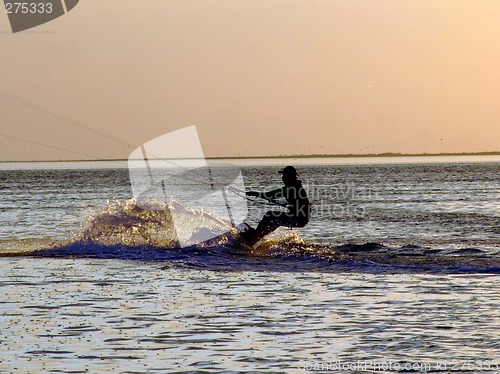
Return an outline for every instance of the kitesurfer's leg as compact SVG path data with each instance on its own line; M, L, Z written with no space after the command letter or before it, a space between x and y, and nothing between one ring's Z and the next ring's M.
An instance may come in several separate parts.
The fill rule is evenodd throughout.
M244 233L243 236L248 243L254 244L281 226L290 227L304 227L308 222L308 217L295 216L289 212L285 211L274 211L270 210L263 217L255 230L250 230Z
M290 226L294 218L288 212L278 211L268 211L263 217L257 227L253 236L253 242L256 242L277 229L278 227L283 226Z

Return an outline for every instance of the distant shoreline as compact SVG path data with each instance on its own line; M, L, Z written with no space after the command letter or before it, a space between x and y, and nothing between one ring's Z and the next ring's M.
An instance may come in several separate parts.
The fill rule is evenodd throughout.
M418 153L414 154L404 153L392 153L392 152L372 154L322 154L300 155L288 155L266 156L245 156L223 157L205 157L208 159L273 159L296 158L348 158L381 157L426 157L465 156L495 156L500 155L500 151L493 152L485 152L463 153Z
M297 159L330 158L376 158L407 157L431 157L476 156L500 156L500 151L493 151L491 152L454 153L395 153L391 152L381 153L359 154L321 154L299 155L287 155L265 156L226 156L204 157L208 160L217 160L232 159L236 160L255 159ZM74 159L72 160L39 160L17 161L0 161L0 163L35 163L58 162L125 162L129 159ZM179 158L180 161L183 158Z

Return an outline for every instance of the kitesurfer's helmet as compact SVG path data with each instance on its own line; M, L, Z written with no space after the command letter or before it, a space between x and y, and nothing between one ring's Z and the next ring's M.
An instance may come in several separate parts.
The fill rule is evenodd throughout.
M288 166L286 167L278 172L278 173L283 174L283 178L284 177L292 178L297 176L298 175L296 169L292 166Z
M282 174L282 180L285 185L293 185L298 178L298 175L296 169L292 166L287 166L282 170L278 172Z

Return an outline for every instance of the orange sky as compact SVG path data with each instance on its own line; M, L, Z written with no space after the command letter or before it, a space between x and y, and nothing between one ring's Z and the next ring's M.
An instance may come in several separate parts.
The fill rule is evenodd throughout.
M500 151L500 3L496 0L345 0L340 1L150 0L83 0L68 14L42 26L12 35L6 14L0 14L0 136L0 160L48 160L89 158L127 158L133 147L173 130L196 124L206 156L249 156L299 154L403 152L407 153ZM122 142L114 141L76 126L92 128ZM49 144L52 149L32 143Z

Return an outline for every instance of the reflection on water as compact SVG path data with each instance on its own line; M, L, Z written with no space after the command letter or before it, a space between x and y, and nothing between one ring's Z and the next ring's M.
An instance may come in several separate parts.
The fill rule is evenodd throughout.
M449 362L497 363L500 344L498 301L498 277L493 275L396 274L268 272L220 272L182 269L168 266L162 270L160 264L117 260L21 258L1 259L0 288L3 296L0 306L1 345L0 372L117 372L136 373L213 370L303 372L305 366L320 362L381 360L404 363Z
M316 161L303 159L299 172L318 211L306 228L291 231L284 229L254 249L253 255L236 251L225 241L199 248L170 249L170 238L163 216L133 209L127 169L41 170L1 171L0 218L0 373L73 372L159 373L186 371L306 372L327 363L383 363L433 365L419 372L497 373L500 344L498 300L500 163L494 163L432 164L421 158L418 164L335 164L330 160ZM275 160L267 160L268 165L243 167L246 187L258 190L279 182ZM268 207L250 206L249 222L255 225ZM378 371L342 369L342 373L371 372L410 372L383 366ZM198 224L189 213L186 221ZM284 163L299 164L293 160L280 160ZM344 195L351 190L360 193Z

